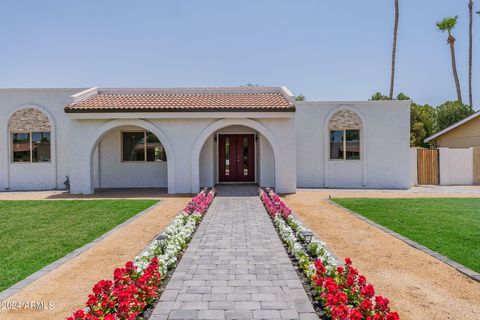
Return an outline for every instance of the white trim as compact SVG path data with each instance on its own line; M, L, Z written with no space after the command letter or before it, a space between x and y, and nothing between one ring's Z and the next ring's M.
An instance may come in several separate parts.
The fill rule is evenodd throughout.
M386 105L391 106L400 105L406 107L410 107L411 101L409 100L371 100L367 101L361 100L363 101L298 101L294 104L297 106L308 105L324 105L328 106L337 105L341 105L347 107L353 108L356 106L382 106Z
M456 128L461 125L471 120L472 120L478 116L480 116L480 111L477 111L477 112L467 117L460 121L459 121L452 125L433 135L425 139L424 140L425 143L427 143L432 140L449 131Z
M210 119L215 118L232 118L236 119L241 118L250 118L253 116L256 118L294 118L296 113L292 111L284 112L257 112L253 110L248 112L207 112L209 111L201 112L121 112L109 113L105 112L81 113L66 113L66 115L72 119L131 119L135 118L142 119L191 119L206 118Z
M72 98L74 103L76 103L84 100L92 96L94 96L98 94L98 89L97 87L94 87L90 88L75 94L70 97Z
M256 94L279 93L288 94L289 90L285 87L240 86L241 87L192 87L160 88L98 88L99 94L247 94L251 93Z

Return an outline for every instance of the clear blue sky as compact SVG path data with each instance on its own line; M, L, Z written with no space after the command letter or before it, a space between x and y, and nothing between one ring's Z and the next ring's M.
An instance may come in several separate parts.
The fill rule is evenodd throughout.
M71 1L31 0L2 0L0 4L0 87L166 87L189 86L235 86L250 83L271 86L286 85L296 93L302 93L310 100L366 100L376 91L388 92L390 62L393 22L393 0L241 0L109 1L91 0ZM467 79L468 15L467 0L400 0L401 12L399 38L396 92L403 91L419 102L437 104L456 97L446 36L436 30L435 22L449 15L460 15L460 21L454 33L457 39L457 57L464 98L467 102ZM477 62L480 56L480 17L475 15L474 90L476 105L480 105L480 66ZM480 10L480 2L475 9Z

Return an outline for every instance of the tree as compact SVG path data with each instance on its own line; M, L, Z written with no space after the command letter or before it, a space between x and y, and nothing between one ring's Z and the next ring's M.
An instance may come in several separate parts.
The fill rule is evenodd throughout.
M380 92L376 92L373 96L372 94L371 100L375 100L373 101L380 100L392 100L389 97L384 95Z
M424 139L434 134L435 122L435 109L431 106L427 104L423 105L420 105L412 102L410 110L410 145L413 147L427 147L427 145L424 141Z
M448 101L443 104L438 106L435 111L435 131L438 132L463 119L469 116L475 112L472 107L464 104L460 101Z
M412 100L411 98L403 93L399 93L397 96L397 100Z
M304 95L303 94L299 94L299 95L295 97L295 101L305 101L306 99Z
M398 30L399 18L399 2L398 0L394 0L395 12L394 32L393 35L392 57L391 66L391 75L390 88L389 97L391 101L393 98L394 91L395 73L396 57L397 41Z
M473 107L473 103L472 82L472 71L473 49L473 0L469 0L468 6L469 10L469 62L468 60L469 66L469 79L468 77L469 95L469 105Z
M460 83L457 70L454 44L456 40L452 35L452 31L456 25L458 20L458 16L453 17L449 17L445 18L441 21L436 24L439 30L443 32L447 32L448 34L447 43L449 44L451 53L451 57L452 69L454 77L456 87L457 95L457 100L462 102L462 97Z

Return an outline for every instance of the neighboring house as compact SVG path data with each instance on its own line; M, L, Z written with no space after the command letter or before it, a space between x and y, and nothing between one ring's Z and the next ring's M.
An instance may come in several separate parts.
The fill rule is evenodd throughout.
M479 111L435 134L425 139L425 142L439 147L458 148L480 147L480 111Z
M445 185L459 185L480 184L480 111L479 111L435 134L425 139L425 142L431 144L439 149L439 168L440 184Z
M272 186L282 193L294 193L297 187L374 188L406 188L410 187L409 138L409 101L329 102L296 102L292 93L287 88L238 87L232 88L120 89L0 89L0 186L5 190L63 189L68 175L72 193L91 194L97 188L165 187L171 193L188 193L198 191L200 187L223 183L256 183L262 186Z

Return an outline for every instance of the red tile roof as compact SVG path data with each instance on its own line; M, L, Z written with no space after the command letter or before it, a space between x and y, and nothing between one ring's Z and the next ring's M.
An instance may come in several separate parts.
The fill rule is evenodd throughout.
M82 92L75 96L76 101L64 108L67 113L83 112L181 112L204 111L208 112L219 111L295 111L295 106L289 92L282 88L246 87L236 88L201 88L169 89L91 89L82 96Z

